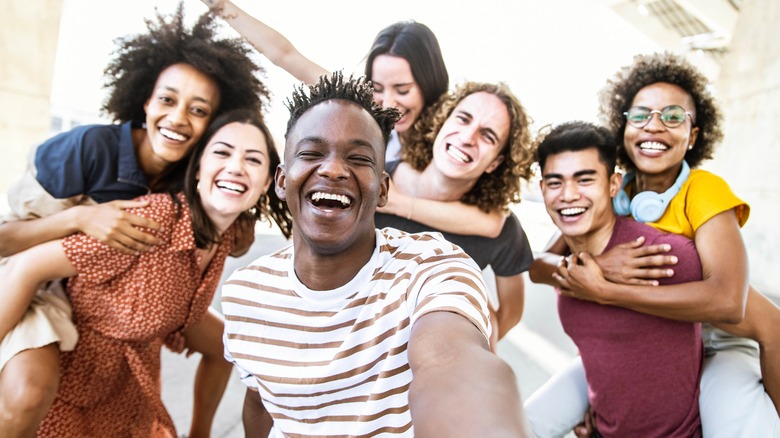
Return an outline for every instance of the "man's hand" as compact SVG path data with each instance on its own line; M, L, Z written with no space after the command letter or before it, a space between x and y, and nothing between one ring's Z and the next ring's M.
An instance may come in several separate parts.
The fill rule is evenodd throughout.
M150 204L146 201L133 201L119 200L111 202L95 205L73 207L77 226L80 231L95 238L101 242L122 252L132 254L148 250L159 242L159 238L139 228L159 230L159 224L147 218L126 212L125 209L136 208L143 208Z
M671 268L660 269L659 266L673 265L677 263L677 257L665 255L672 247L668 244L642 246L646 238L640 236L635 240L618 245L598 256L594 257L599 266L603 272L606 279L614 283L634 285L658 285L657 279L671 277L675 273Z
M595 422L593 416L592 408L588 408L583 421L576 426L573 431L577 438L590 438L593 433L594 429L594 424Z
M606 293L609 285L608 281L604 276L602 271L598 265L588 253L581 253L578 255L573 254L567 257L562 257L557 272L552 274L554 279L560 286L560 292L562 295L584 300L605 304Z

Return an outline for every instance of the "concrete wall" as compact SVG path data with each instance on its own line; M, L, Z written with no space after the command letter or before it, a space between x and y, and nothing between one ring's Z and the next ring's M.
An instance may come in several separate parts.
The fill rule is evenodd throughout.
M0 78L0 162L0 193L5 193L10 185L21 173L28 148L46 138L49 130L49 116L50 96L62 5L62 0L3 0L0 4Z
M742 3L741 13L734 30L730 50L723 62L720 75L715 83L715 90L724 111L725 119L725 142L715 153L716 159L707 167L724 177L730 184L735 193L751 204L751 216L743 231L750 259L751 283L764 292L780 298L780 233L777 219L780 212L780 40L777 36L780 25L780 3L776 0L749 0Z

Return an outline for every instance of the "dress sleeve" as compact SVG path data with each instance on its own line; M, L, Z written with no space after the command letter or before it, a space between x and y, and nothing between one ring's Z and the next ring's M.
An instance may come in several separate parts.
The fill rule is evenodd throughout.
M63 246L66 256L71 262L83 281L91 283L101 283L122 275L134 266L140 256L144 254L127 254L106 245L91 237L80 232L63 239ZM149 207L128 210L129 213L134 214L152 219L160 225L160 231L144 230L158 237L162 242L148 251L165 251L170 245L172 229L176 221L175 208L169 194L155 194L137 198L141 200L150 200Z

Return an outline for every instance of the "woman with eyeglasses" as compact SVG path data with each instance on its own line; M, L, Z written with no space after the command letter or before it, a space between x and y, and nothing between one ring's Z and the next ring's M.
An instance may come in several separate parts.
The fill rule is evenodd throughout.
M720 111L709 92L707 78L681 57L667 53L638 56L611 79L600 95L602 120L623 142L618 152L619 162L627 171L622 190L614 201L616 214L630 215L663 231L685 235L695 242L703 266L703 281L658 287L656 279L672 275L670 270L659 267L677 262L662 253L669 249L661 247L643 247L641 241L619 247L596 259L586 254L573 254L574 263L559 267L551 266L552 256L536 262L531 271L532 280L560 286L565 295L677 320L703 322L705 357L700 390L700 412L704 437L779 437L780 429L780 309L748 284L748 260L740 229L748 219L749 205L737 197L721 177L695 167L712 157L714 147L722 138ZM560 375L555 377L525 403L536 436L563 436L587 408L587 389L580 363L576 362ZM584 426L575 430L578 436L590 436L590 421L587 417ZM544 410L553 403L556 408L569 407L555 418ZM551 253L564 254L567 249L556 243L549 248Z

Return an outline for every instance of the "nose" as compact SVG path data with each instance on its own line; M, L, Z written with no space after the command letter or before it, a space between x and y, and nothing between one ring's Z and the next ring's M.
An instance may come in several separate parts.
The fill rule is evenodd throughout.
M225 170L229 173L235 175L239 175L243 174L244 170L244 165L245 163L243 158L238 154L232 154L227 160L225 164Z
M317 172L319 176L335 180L342 179L346 179L349 175L348 169L345 162L341 157L335 156L335 154L330 154L324 159L323 159L318 168Z
M474 125L468 125L461 128L459 138L464 145L476 145L476 140L478 133L478 126Z
M578 200L580 196L578 190L577 185L569 183L564 183L561 192L561 200L565 202L570 202Z
M384 108L397 108L396 96L394 90L386 89L379 93L375 93L375 102Z
M185 123L186 117L187 109L186 105L180 103L170 110L167 116L167 119L176 125L181 125Z
M661 122L661 115L660 111L651 111L650 117L648 121L644 127L645 130L652 131L656 131L666 129L665 125Z

